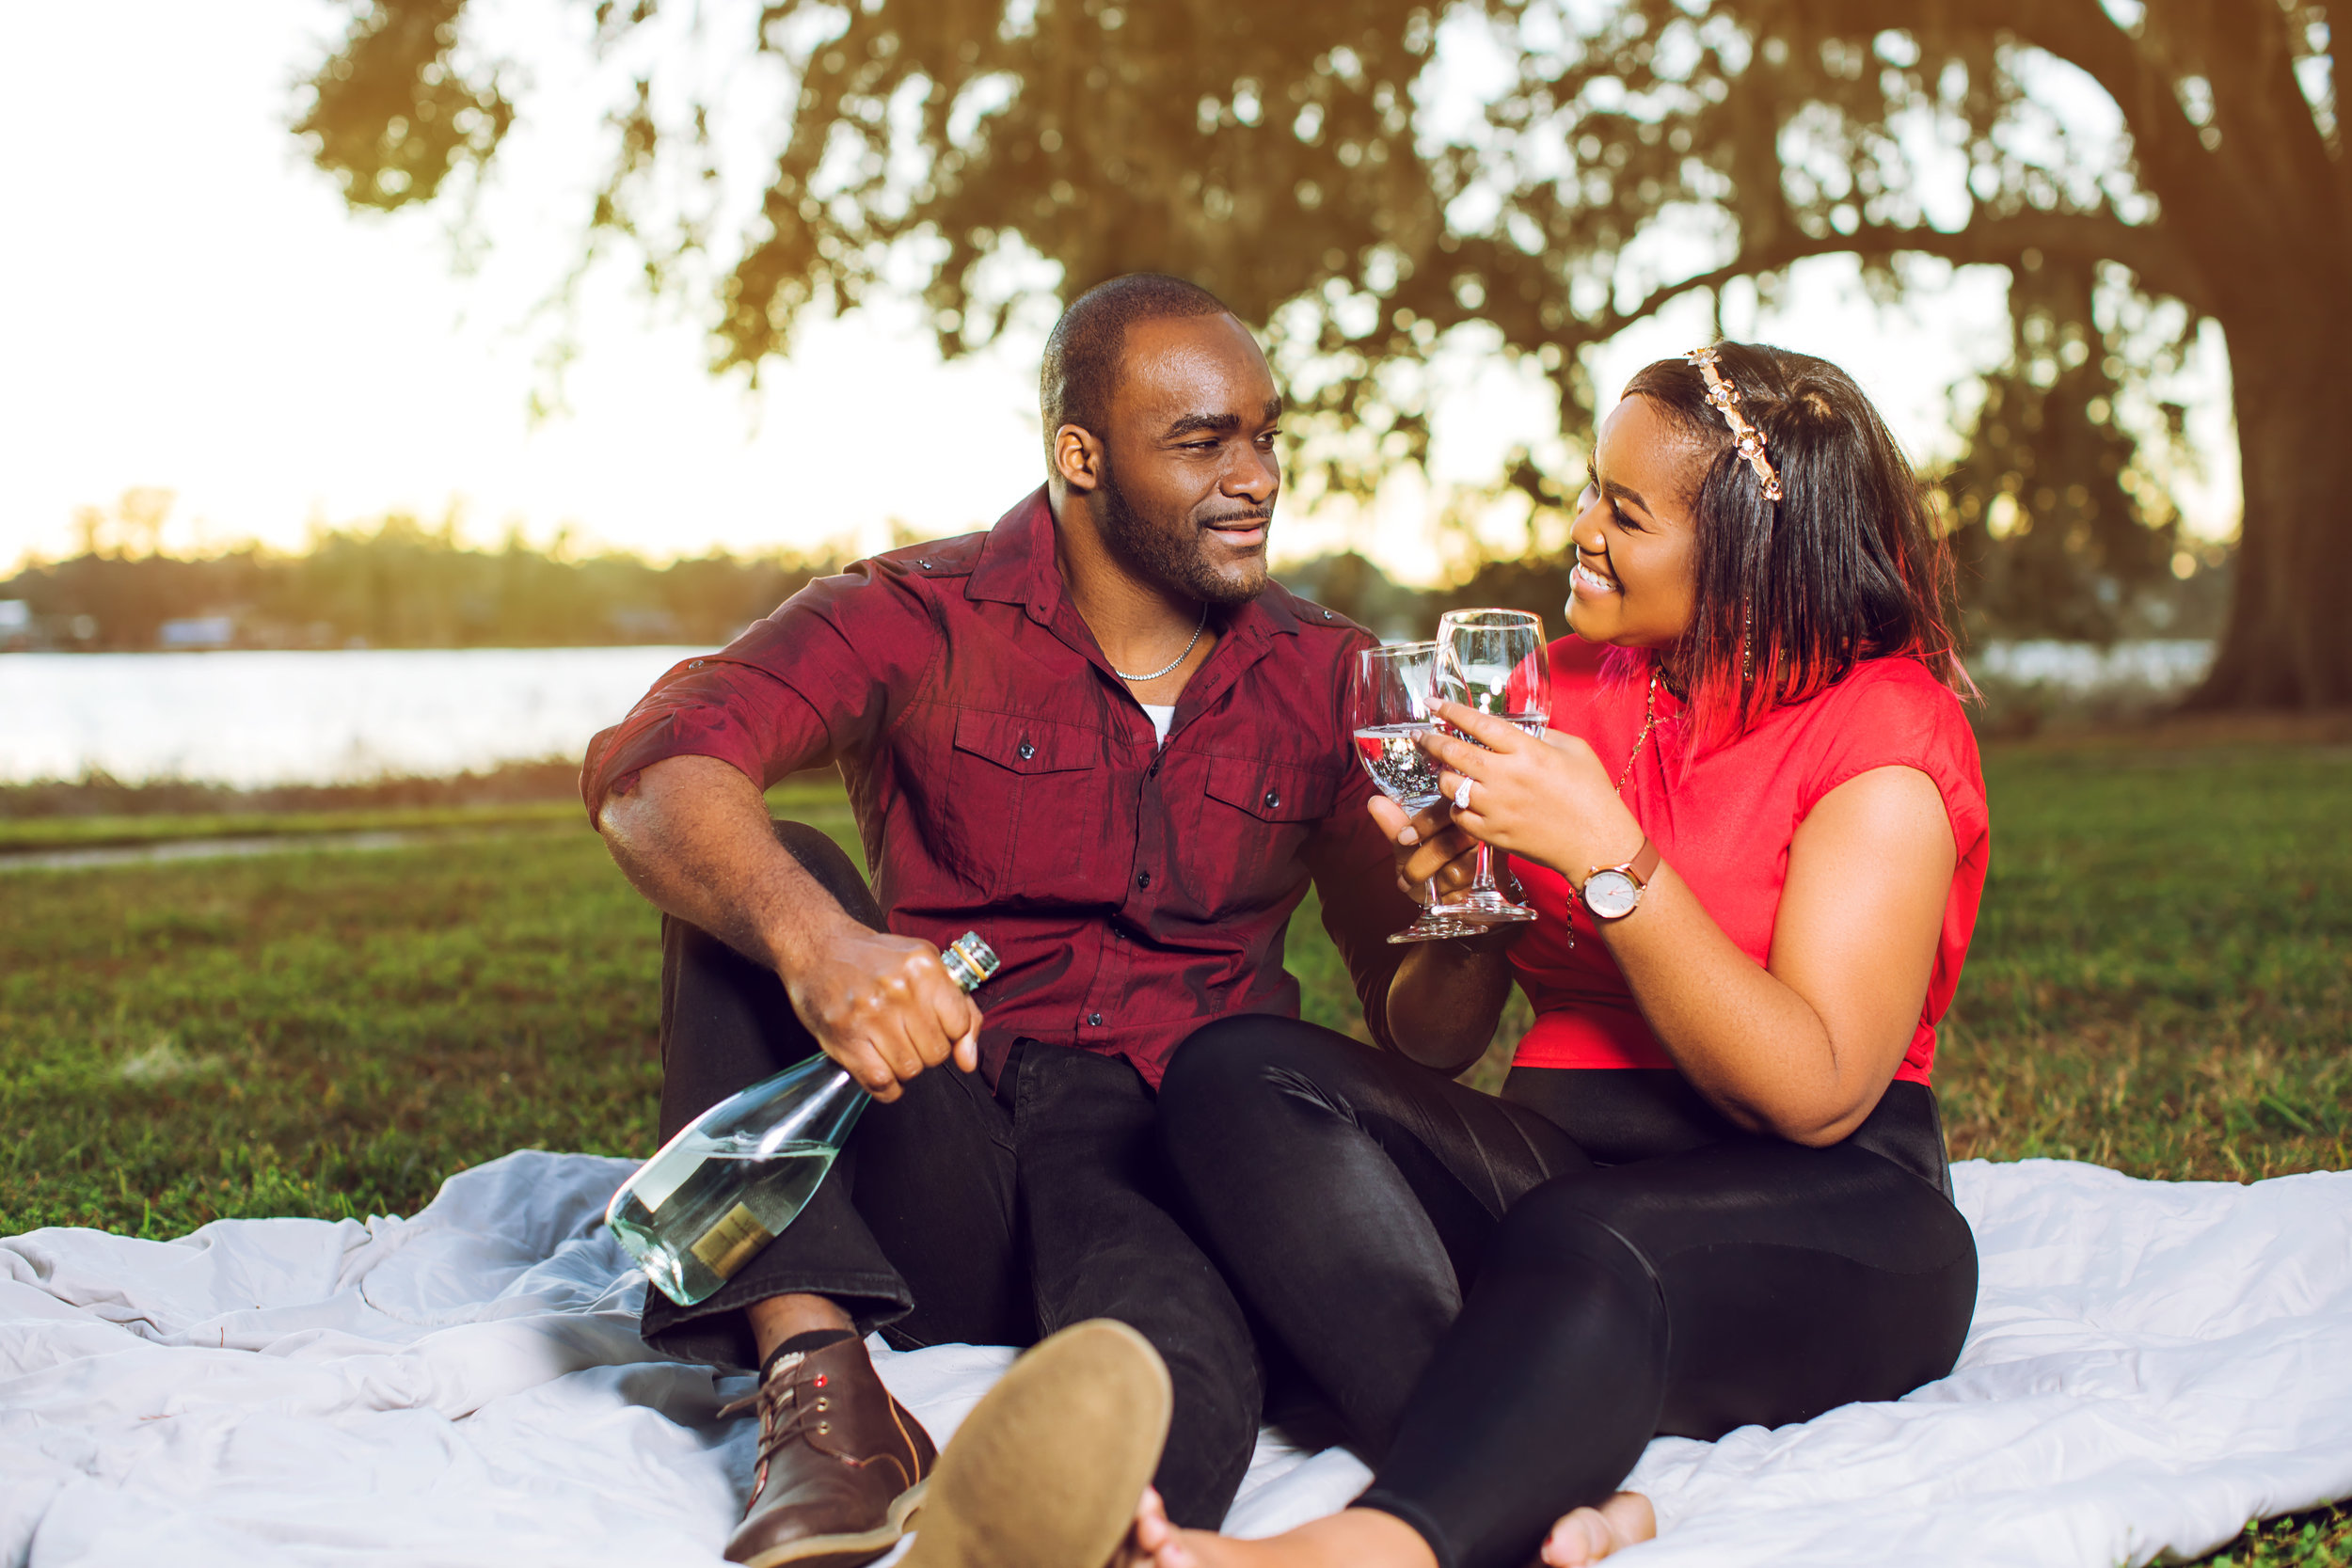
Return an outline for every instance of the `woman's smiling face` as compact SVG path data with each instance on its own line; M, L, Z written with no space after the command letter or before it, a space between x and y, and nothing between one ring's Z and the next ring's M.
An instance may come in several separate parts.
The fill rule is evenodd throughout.
M1586 641L1629 647L1661 647L1676 641L1690 626L1695 607L1695 531L1685 492L1701 451L1642 396L1623 398L1602 421L1572 533L1578 555L1566 608L1571 629Z

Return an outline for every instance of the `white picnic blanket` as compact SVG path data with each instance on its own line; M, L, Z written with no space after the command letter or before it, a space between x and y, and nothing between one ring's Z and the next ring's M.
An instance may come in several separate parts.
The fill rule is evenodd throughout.
M747 1383L649 1356L634 1332L644 1284L597 1222L628 1162L526 1150L460 1174L414 1219L223 1221L167 1243L60 1227L0 1240L0 1564L248 1568L330 1563L718 1565L752 1460L750 1423L713 1417ZM1983 1255L1975 1331L1955 1374L1896 1403L1842 1407L1803 1426L1652 1443L1631 1482L1658 1502L1663 1535L1624 1559L1631 1568L1671 1563L2133 1565L2210 1550L2251 1518L2352 1495L2352 1171L2236 1185L2145 1183L2081 1164L1962 1164L1957 1188ZM1343 1505L1367 1477L1346 1452L1306 1453L1263 1441L1228 1528L1262 1535ZM944 1441L1012 1354L991 1347L878 1355L883 1377Z

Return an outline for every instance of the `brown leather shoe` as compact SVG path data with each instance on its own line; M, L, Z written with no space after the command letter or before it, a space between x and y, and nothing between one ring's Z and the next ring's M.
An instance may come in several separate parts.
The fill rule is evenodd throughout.
M882 1555L899 1540L919 1502L937 1450L920 1424L882 1386L862 1340L852 1337L804 1354L783 1356L769 1368L755 1394L724 1407L721 1415L756 1408L761 1423L758 1462L744 1518L726 1546L725 1559L749 1568L854 1568Z

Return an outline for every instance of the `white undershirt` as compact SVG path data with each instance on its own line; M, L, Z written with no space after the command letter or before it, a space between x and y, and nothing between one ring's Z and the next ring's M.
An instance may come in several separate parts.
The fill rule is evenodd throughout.
M1155 733L1155 745L1164 745L1171 725L1175 710L1175 705L1162 705L1141 704L1142 707L1153 725Z

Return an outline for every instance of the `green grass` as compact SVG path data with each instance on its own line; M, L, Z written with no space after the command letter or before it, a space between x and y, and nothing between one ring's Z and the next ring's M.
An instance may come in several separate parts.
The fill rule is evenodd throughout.
M2352 797L2352 752L2274 749L2150 752L2108 750L1995 752L1988 761L1995 844L1982 914L1939 1058L1938 1082L1955 1155L2088 1159L2148 1178L2238 1180L2352 1164L2352 837L2344 828Z
M225 1214L412 1210L453 1170L519 1145L643 1152L654 1097L655 917L624 884L592 835L547 831L569 808L557 804L501 818L519 831L367 853L327 851L76 871L6 873L0 890L0 1230L72 1222L167 1235ZM2147 1177L2236 1179L2352 1164L2352 839L2338 823L2352 790L2352 753L2305 750L2148 752L1996 750L1989 760L1997 839L1979 930L1942 1052L1939 1078L1957 1155L2085 1157ZM1289 944L1311 1018L1358 1028L1352 993L1309 905ZM797 784L771 797L774 808L854 838L839 792ZM483 813L354 813L374 825L496 827ZM1525 1011L1517 1002L1474 1081L1495 1083ZM183 832L216 833L210 817L180 820Z
M1936 1079L1955 1158L2083 1158L2148 1178L2243 1180L2352 1164L2352 836L2343 827L2352 798L2352 752L2289 749L2158 751L2101 747L2068 750L1997 748L1986 760L1995 839L1983 905L1958 997L1940 1035ZM1294 924L1290 967L1303 978L1309 1017L1362 1035L1351 990L1331 947L1308 921ZM1493 1046L1468 1081L1496 1089L1528 1012L1516 993Z
M658 916L626 885L593 833L548 834L544 812L525 819L535 831L383 851L324 851L85 870L0 872L0 1235L51 1224L85 1225L149 1236L174 1236L214 1218L280 1213L334 1216L412 1212L453 1172L516 1147L648 1154L660 1077L657 1057ZM791 786L770 800L851 841L850 815L838 793Z
M367 832L448 832L583 823L582 808L575 799L419 805L378 805L354 809L183 813L108 813L94 815L0 816L0 856L40 851L127 847L199 839L287 838ZM769 792L771 810L847 823L847 808L839 788L793 781Z
M95 871L7 873L0 893L0 1233L45 1224L79 1224L165 1237L218 1216L283 1213L334 1216L415 1210L450 1172L519 1146L626 1153L644 1148L660 1073L653 1053L656 918L623 883L585 828L577 836L530 835L373 853L301 853Z
M181 815L127 815L0 818L0 853L130 847L193 839L280 837L386 831L420 832L481 831L585 820L578 803L556 801L471 806L403 807L365 810L273 814L253 812Z
M2352 1508L2341 1505L2249 1524L2236 1541L2198 1562L2201 1568L2342 1568L2352 1563Z
M371 852L314 851L87 870L0 872L0 1234L57 1223L169 1237L220 1216L411 1212L453 1171L521 1146L636 1155L650 1152L658 1082L656 915L628 888L592 834L549 832L570 805L455 812L344 814L272 826L476 828L467 839ZM2141 1176L2237 1180L2352 1164L2352 752L2280 747L2166 751L2110 747L1995 749L1988 758L1996 840L1983 913L1937 1072L1956 1156L2090 1158ZM2328 1509L2251 1530L2213 1564L2352 1564L2352 1515ZM1289 959L1318 1022L1357 1026L1353 993L1309 906L1293 928ZM839 792L797 783L771 796L772 806L855 842ZM1517 1002L1472 1081L1493 1085L1526 1014ZM218 835L218 816L180 820L177 834Z

